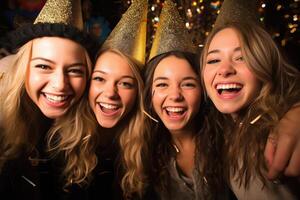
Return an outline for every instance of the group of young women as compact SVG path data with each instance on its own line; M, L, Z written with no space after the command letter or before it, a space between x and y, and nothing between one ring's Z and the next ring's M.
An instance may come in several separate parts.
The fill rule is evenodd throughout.
M170 0L165 1L149 60L144 64L145 45L137 45L137 38L145 44L145 29L147 0L134 1L117 26L95 56L91 50L92 41L83 32L81 15L77 16L80 2L68 0L48 0L34 24L16 32L24 39L10 66L2 75L0 81L0 194L11 199L207 199L299 199L300 152L299 113L300 92L299 71L284 60L270 35L259 25L252 21L245 22L232 20L215 27L208 37L200 56L196 53L174 3ZM223 6L230 4L230 0L225 0Z

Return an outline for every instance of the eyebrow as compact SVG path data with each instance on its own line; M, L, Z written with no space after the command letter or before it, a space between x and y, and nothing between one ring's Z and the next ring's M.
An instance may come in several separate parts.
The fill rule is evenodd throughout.
M186 80L192 80L190 79L197 81L198 81L200 80L196 77L188 76L189 77L185 77L181 80L185 81ZM161 80L167 80L170 78L164 77L158 77L154 79L153 82Z
M30 61L30 62L36 60L41 60L52 63L53 64L57 64L55 62L49 59L41 57L35 57L34 59L33 57ZM87 65L83 63L79 62L78 63L74 63L70 65L68 65L68 67L79 66L85 66L86 68Z
M134 80L136 80L136 78L130 75L123 75L125 76L121 76L121 78L130 78ZM95 72L101 73L107 75L107 72L99 70L94 70L93 73L97 73Z
M210 51L206 54L208 55L214 53L218 53L221 51L219 49L215 49ZM237 47L232 51L236 52L237 51L241 51L241 47Z

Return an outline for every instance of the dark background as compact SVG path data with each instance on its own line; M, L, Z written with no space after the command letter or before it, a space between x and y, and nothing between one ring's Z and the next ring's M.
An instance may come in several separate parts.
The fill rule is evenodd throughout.
M261 16L267 29L283 52L292 64L300 68L300 23L299 25L300 11L299 0L260 0L261 5L265 4L267 5L259 10ZM194 43L201 48L207 34L210 30L217 16L217 12L221 6L223 0L173 0L177 5L179 11L183 18L194 26L188 27L190 33L193 35ZM82 5L84 12L84 17L87 25L90 24L86 29L91 29L92 24L94 23L93 18L101 17L101 22L98 21L102 27L101 39L98 40L101 44L113 28L130 5L131 0L82 0ZM46 0L0 0L0 37L2 37L10 31L15 29L25 23L33 23L33 22ZM152 39L156 29L158 21L154 19L159 17L160 11L163 5L163 0L148 0L149 5L148 20L148 36L149 40L147 46L151 46ZM201 15L195 11L201 7L205 7L202 11ZM187 9L191 10L192 16L188 16Z

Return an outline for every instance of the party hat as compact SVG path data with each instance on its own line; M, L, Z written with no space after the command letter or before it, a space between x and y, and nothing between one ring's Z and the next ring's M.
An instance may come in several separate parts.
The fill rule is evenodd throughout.
M251 22L260 23L258 15L258 3L260 3L256 0L224 0L224 1L221 7L220 12L217 18L215 23L214 28L216 28L223 25L227 23L238 22Z
M61 23L67 25L71 25L81 30L83 29L83 23L81 5L81 1L79 0L48 0L39 14L34 23L34 24L41 23Z
M156 56L166 52L175 51L181 51L195 53L196 49L192 41L192 39L187 30L185 24L183 20L180 16L176 6L171 0L165 0L162 11L160 15L160 20L156 31L155 36L150 53L149 60Z
M104 43L103 47L109 46L110 48L114 48L130 56L138 62L138 63L143 64L145 63L146 39L146 35L147 29L146 30L147 20L147 13L148 5L147 0L134 0L128 10L123 14L121 19Z

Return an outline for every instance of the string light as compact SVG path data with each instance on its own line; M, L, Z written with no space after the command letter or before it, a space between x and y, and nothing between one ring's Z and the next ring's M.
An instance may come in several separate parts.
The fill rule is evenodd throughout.
M224 0L173 0L173 2L177 3L177 7L182 16L185 20L185 25L191 34L195 43L199 48L203 47L203 44L207 36L213 27L215 20L220 12L220 9ZM272 37L277 39L283 47L288 42L295 38L295 33L299 31L298 27L299 21L299 0L284 1L278 0L273 0L274 2L270 3L266 0L259 0L260 4L258 11L260 16L259 17L260 21L268 23L266 16L267 14L272 12L278 21L279 22L275 24L285 24L285 29L279 28L275 28L273 33L271 33ZM165 0L149 0L149 11L148 16L150 23L149 34L151 36L149 41L151 45L152 40L152 36L154 35L159 22L159 16ZM132 0L123 0L126 8L128 8Z

